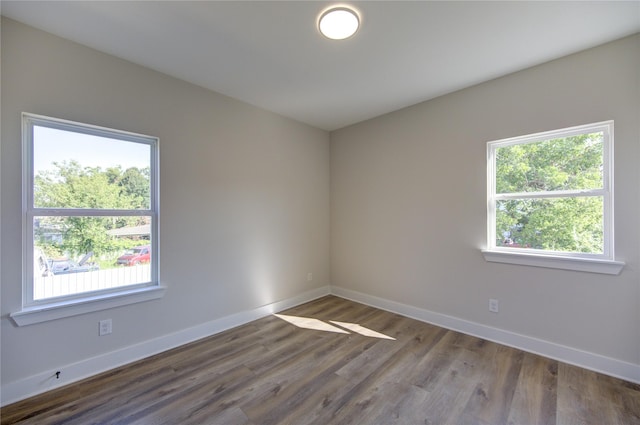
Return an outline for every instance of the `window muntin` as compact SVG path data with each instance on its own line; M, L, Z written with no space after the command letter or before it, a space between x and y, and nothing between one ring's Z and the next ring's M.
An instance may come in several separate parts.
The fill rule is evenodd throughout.
M24 267L23 306L28 307L105 296L158 285L158 155L157 138L24 113L23 119L24 176L23 181L24 239ZM119 259L126 250L141 246L149 247L148 254L124 265Z
M613 235L611 155L613 140L613 121L605 122L496 141L488 143L488 236L487 249L498 251L605 259L613 260Z

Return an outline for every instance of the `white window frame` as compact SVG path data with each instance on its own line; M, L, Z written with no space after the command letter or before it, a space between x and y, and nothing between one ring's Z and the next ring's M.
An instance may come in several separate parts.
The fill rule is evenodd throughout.
M22 190L22 309L9 315L19 326L31 324L159 298L164 295L164 288L159 285L159 166L158 138L150 136L27 113L22 113L22 167L23 171ZM34 300L34 266L34 219L38 216L150 216L151 250L151 281L113 288L75 294L62 297ZM78 133L144 144L150 146L150 209L130 210L71 208L38 208L34 206L34 145L33 130L35 126L45 127Z
M615 261L614 248L613 180L613 141L614 121L606 121L493 141L487 142L487 239L486 248L482 250L485 260L495 262L591 272L610 274L619 274L624 266L623 262ZM603 253L573 253L513 247L501 247L496 245L496 202L500 200L513 199L553 199L585 196L595 196L603 198ZM540 142L551 139L568 137L597 132L603 132L603 188L554 191L496 194L496 150L501 147Z

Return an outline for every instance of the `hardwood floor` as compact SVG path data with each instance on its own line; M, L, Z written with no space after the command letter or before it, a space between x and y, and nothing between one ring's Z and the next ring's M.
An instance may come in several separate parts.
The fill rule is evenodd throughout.
M312 424L483 424L572 424L617 425L640 424L640 386L531 354L335 297L328 296L281 313L282 317L270 316L225 332L6 407L1 410L1 424L291 424L295 425ZM307 329L299 326L332 327L326 330ZM383 335L364 336L368 329Z

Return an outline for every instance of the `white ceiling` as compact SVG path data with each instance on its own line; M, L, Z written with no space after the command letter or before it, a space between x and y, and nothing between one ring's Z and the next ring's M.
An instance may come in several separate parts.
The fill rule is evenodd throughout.
M1 12L5 16L60 36L326 130L333 130L575 52L611 41L640 31L640 1L566 2L495 2L375 1L349 2L361 13L362 27L353 38L332 42L319 35L316 26L317 17L331 2L295 1L137 1L42 1L2 1Z

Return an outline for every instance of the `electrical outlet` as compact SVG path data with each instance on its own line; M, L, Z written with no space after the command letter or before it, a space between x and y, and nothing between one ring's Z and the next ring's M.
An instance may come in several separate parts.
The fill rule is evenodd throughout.
M107 319L99 321L99 336L102 336L107 335L112 333L112 319Z
M499 303L497 299L489 299L489 311L494 313L498 313L499 311Z
M313 280L313 276L311 272L310 271L307 275L307 281L310 282Z

